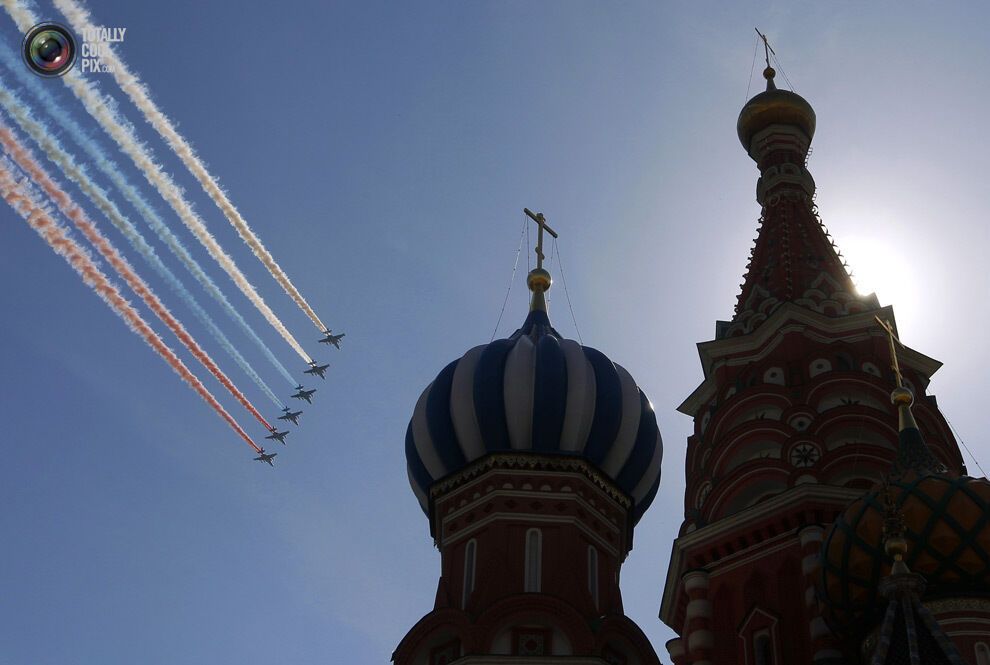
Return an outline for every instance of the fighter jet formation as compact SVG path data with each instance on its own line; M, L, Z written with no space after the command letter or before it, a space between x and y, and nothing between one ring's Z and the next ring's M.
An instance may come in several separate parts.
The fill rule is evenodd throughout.
M309 368L303 372L326 380L325 375L329 367L329 362L322 365L311 359L309 363ZM302 414L303 410L293 411L286 405L277 419L290 422L295 426L299 426L299 418ZM296 388L296 392L291 395L292 398L304 400L311 405L316 389L307 389L300 383ZM275 426L269 426L270 433L263 438L267 440L277 441L286 446L285 438L289 435L290 431L279 431ZM344 334L333 335L330 329L326 329L326 338L318 341L323 343L332 344L339 349L339 343ZM262 447L254 460L266 463L274 467L273 459L278 453L266 453Z
M283 341L307 364L302 372L325 380L329 365L316 362L238 265L237 252L225 250L208 228L206 211L193 211L192 202L160 164L168 162L137 134L125 108L106 104L104 94L91 85L71 85L72 76L63 79L89 116L65 112L48 87L39 83L11 49L0 44L0 64L13 78L3 82L0 128L0 198L61 257L122 321L253 451L254 459L273 465L272 458L216 397L196 371L211 374L249 416L265 428L265 439L285 443L286 433L274 428L236 381L247 379L282 412L277 418L297 424L302 411L291 411L254 365L232 343L220 321L200 301L199 288L189 289L185 274L176 275L166 262L174 259L258 349L289 387L298 381L280 360L204 267L179 241L171 222L179 221ZM247 206L238 209L186 137L181 134L135 72L131 72L118 53L107 52L105 56L120 94L150 125L209 198L268 273L322 335L317 341L339 349L344 333L333 334L246 220ZM188 308L242 375L233 377L196 338L164 298L160 298L141 273L146 268L156 273ZM84 34L98 30L75 0L57 0L73 33ZM2 2L2 9L24 34L41 21L29 3ZM114 200L121 195L172 256L157 253L143 230L122 214ZM143 177L133 180L96 136L98 127ZM160 336L155 320L171 331L195 361L191 368ZM116 228L143 262L133 263L102 230L104 223ZM298 385L291 397L312 403L315 390ZM151 316L129 305L125 287L146 305ZM159 196L179 218L156 213ZM69 234L56 215L58 209L78 232ZM72 192L64 190L55 171L76 184ZM79 193L92 203L87 211L74 200ZM103 175L99 184L89 175L98 171Z
M328 328L325 332L326 337L318 341L321 343L331 344L338 349L340 348L339 343L342 338L345 337L345 333L341 333L337 335L332 335L332 330Z

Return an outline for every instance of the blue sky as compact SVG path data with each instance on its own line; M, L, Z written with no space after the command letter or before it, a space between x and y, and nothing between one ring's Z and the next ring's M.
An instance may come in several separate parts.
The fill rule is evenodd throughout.
M661 653L671 634L656 618L670 546L682 516L684 445L692 423L674 410L702 379L694 343L712 338L715 320L730 317L760 212L754 198L757 170L734 136L737 111L760 87L758 59L750 86L756 24L769 35L790 82L818 111L812 161L821 215L857 273L873 272L880 301L894 306L904 342L946 363L931 385L945 413L986 469L990 463L982 391L988 359L986 177L990 159L984 120L990 92L983 3L852 3L470 2L223 2L208 0L90 2L95 22L128 30L120 53L199 152L244 215L327 323L348 333L340 352L317 345L317 332L261 267L192 178L116 89L109 76L96 77L192 199L209 227L308 350L333 366L273 470L251 461L248 448L107 309L7 206L0 214L0 417L5 429L0 485L0 664L276 662L380 664L433 601L440 561L405 476L404 430L418 394L447 362L491 337L512 271L525 206L543 211L559 234L571 300L583 340L629 369L656 407L666 449L661 492L637 529L634 550L622 569L625 606ZM290 370L301 372L300 362L170 215L166 217ZM275 412L150 271L141 271L265 414ZM524 257L498 334L510 333L525 318ZM576 335L559 280L551 293L551 318L563 335ZM87 123L105 147L112 147L60 83L49 82L65 113ZM265 433L204 375L204 381L257 439ZM242 339L242 350L279 392L288 387ZM0 38L15 46L21 37L3 14ZM50 3L38 3L41 16L60 18Z

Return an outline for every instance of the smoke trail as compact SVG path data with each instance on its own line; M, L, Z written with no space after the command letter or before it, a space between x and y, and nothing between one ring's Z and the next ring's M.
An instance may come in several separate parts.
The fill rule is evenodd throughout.
M242 239L251 249L285 291L322 332L326 327L258 238L220 187L215 177L211 175L184 137L178 134L171 122L158 108L149 95L146 87L108 46L106 54L100 57L111 68L114 79L120 87L143 113L147 122L153 126L200 183L203 188L235 228ZM54 4L65 16L73 29L78 33L94 27L87 12L73 0L54 0Z
M145 340L202 399L207 402L232 429L257 452L261 450L198 379L152 329L110 282L80 245L66 235L65 230L55 223L47 210L32 196L25 183L18 183L13 175L12 166L5 158L0 163L0 195L49 245L55 252L63 257L80 276L115 313L122 318L131 330Z
M74 70L69 70L61 79L82 103L88 112L115 141L120 149L132 159L148 181L170 205L183 222L253 304L296 352L308 363L311 359L246 278L233 261L209 233L204 224L172 180L153 160L148 151L135 136L133 126L121 119L115 108L115 102L109 97L105 98L95 89L95 85L81 76ZM26 32L38 22L34 13L13 0L2 0L4 7L22 32Z
M138 190L123 174L121 170L75 120L65 113L53 112L52 116L55 121L87 153L101 173L111 180L125 198L140 214L146 223L225 312L258 347L269 361L291 386L295 386L297 382L209 276ZM26 88L39 101L42 108L59 109L58 103L37 77L29 73L11 49L0 41L0 60L17 78L19 83ZM281 401L275 398L281 409Z
M105 214L128 241L185 302L218 342L243 370L280 409L284 405L218 327L209 315L182 283L165 265L137 229L119 210L102 189L91 180L86 173L64 149L48 128L42 123L33 119L30 111L25 104L9 91L2 78L0 78L0 104L46 153L48 157L60 167L68 178L76 182L91 201Z
M77 183L82 191L111 221L139 253L186 303L222 346L248 375L281 409L284 405L227 338L187 289L165 265L140 233L107 196L105 192L90 179L86 173L62 147L45 125L33 119L30 110L16 96L9 92L5 82L0 78L0 104L45 152L48 157L61 168L67 177Z
M127 283L130 287L166 325L201 364L216 377L225 388L266 428L271 429L270 425L251 403L219 368L171 313L110 242L98 230L82 209L52 180L26 147L17 140L10 128L0 122L0 144L22 170L54 201L65 216L71 220L84 236Z

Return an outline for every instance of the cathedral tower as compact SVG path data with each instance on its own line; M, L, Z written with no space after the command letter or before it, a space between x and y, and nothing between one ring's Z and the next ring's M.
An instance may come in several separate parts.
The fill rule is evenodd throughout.
M815 183L806 165L817 118L811 105L796 93L776 89L772 67L764 72L768 87L743 106L737 127L741 143L760 171L755 195L762 208L759 230L732 320L717 322L715 340L698 344L704 380L678 409L694 418L694 432L688 439L683 525L673 547L659 617L680 636L667 644L674 665L818 663L859 663L858 636L836 636L832 613L818 601L822 572L819 556L830 525L888 471L900 448L898 414L888 395L895 384L886 334L876 319L894 322L893 309L880 306L874 295L859 296L815 208ZM957 478L966 472L959 449L927 386L940 362L904 347L898 351L903 384L915 395L914 417L935 461ZM874 559L877 584L887 560L877 532Z
M410 484L429 520L431 534L441 555L440 576L434 607L405 635L392 656L396 665L567 663L575 665L660 665L654 649L640 629L623 612L619 583L621 565L632 547L634 527L659 488L662 445L653 407L628 372L598 351L563 338L550 324L544 294L551 286L551 275L542 268L542 235L548 228L542 215L530 215L539 225L538 266L526 279L533 299L526 321L511 337L473 348L445 367L421 395L409 424L405 446Z

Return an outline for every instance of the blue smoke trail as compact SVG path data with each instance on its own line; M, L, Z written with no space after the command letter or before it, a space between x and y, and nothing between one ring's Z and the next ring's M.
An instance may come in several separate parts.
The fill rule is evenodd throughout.
M29 73L14 53L7 45L0 42L0 62L17 77L19 83L33 95L77 145L81 147L95 163L98 170L111 180L127 201L136 209L147 224L201 285L221 306L224 311L260 349L265 356L292 387L296 386L297 382L247 322L164 222L159 215L144 198L136 187L129 182L120 169L78 123L65 113L58 113L59 104L38 78Z
M55 162L69 179L77 183L82 191L125 237L129 243L190 308L223 348L280 409L283 404L216 325L207 313L175 275L169 270L133 224L124 216L101 188L89 178L85 171L64 148L44 124L32 118L30 110L17 96L10 92L4 81L0 78L0 104L17 123L44 151L51 161Z

